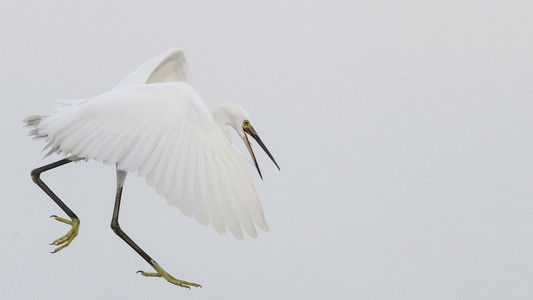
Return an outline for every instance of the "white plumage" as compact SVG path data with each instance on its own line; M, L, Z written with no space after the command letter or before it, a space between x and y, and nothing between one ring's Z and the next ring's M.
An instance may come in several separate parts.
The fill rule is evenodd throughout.
M30 133L46 140L51 153L67 153L80 158L91 159L109 164L115 164L118 171L134 172L146 178L146 182L166 198L169 204L179 207L183 214L194 217L202 224L210 223L218 233L224 233L228 229L238 240L243 238L242 228L252 237L257 237L255 225L268 232L268 228L258 196L251 180L232 146L227 134L226 124L232 126L247 143L243 121L250 121L248 114L240 107L234 104L222 104L211 113L203 101L190 85L189 68L181 49L172 49L147 62L129 75L114 89L91 99L64 101L55 113L45 116L31 116L25 120L27 125L34 128ZM258 139L261 146L266 149Z

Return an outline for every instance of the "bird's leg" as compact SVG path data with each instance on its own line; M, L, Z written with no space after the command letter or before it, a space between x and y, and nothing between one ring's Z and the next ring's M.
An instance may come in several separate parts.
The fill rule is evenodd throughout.
M55 240L50 244L58 246L52 253L56 253L69 245L76 236L77 236L80 222L78 217L60 200L58 196L54 194L51 190L40 178L40 174L44 172L55 168L80 159L76 157L72 156L30 171L32 179L45 193L49 195L56 204L69 216L71 220L68 220L54 215L50 216L54 218L58 221L71 225L72 227L66 234L58 239Z
M148 277L162 277L171 283L182 287L189 288L189 290L191 286L198 287L202 287L198 284L181 280L175 278L169 274L161 267L143 250L121 229L118 221L121 198L124 182L127 174L125 171L121 171L117 170L117 188L116 197L113 214L111 225L112 230L129 245L142 257L156 270L156 273L150 273L142 271L138 271L137 273L141 273L141 275Z

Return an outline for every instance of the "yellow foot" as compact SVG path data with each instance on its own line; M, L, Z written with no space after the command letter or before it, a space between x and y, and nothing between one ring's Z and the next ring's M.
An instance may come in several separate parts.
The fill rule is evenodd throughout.
M55 253L61 250L69 245L72 241L78 234L79 226L80 222L79 219L75 218L71 220L64 219L60 217L53 215L52 214L51 218L55 218L57 221L65 223L71 225L72 227L69 232L63 236L57 239L51 243L51 245L55 245L60 246L51 253Z
M162 277L168 281L169 282L178 286L190 289L191 286L196 287L202 287L199 284L185 281L177 279L168 273L154 261L152 259L151 263L153 267L157 272L158 273L150 273L142 271L138 271L137 273L141 273L141 275L148 277Z

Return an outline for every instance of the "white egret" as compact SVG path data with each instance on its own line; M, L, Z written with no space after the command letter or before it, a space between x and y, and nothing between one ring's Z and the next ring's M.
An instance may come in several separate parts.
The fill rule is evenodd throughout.
M143 276L162 277L176 285L188 288L199 284L176 279L165 271L121 230L118 220L122 191L127 173L134 172L146 178L146 182L164 196L169 204L179 207L183 214L194 217L202 224L211 224L219 234L229 230L236 239L243 239L243 228L251 237L257 237L256 226L268 232L268 228L258 196L251 180L232 146L227 124L234 128L245 143L259 173L262 177L249 141L247 134L253 137L279 169L278 165L257 134L248 113L237 104L222 104L210 112L203 101L191 86L189 69L183 52L179 49L172 49L148 61L122 80L116 88L93 98L88 99L61 101L56 113L48 115L31 116L25 119L26 126L33 128L29 134L47 141L48 155L53 153L62 154L68 157L31 171L32 180L56 202L71 220L52 215L57 220L72 226L69 232L51 244L59 246L52 252L56 252L68 246L77 235L80 223L79 219L48 187L40 178L41 173L74 161L90 159L116 165L117 189L111 227L115 233L127 243L155 269L155 273L140 271Z

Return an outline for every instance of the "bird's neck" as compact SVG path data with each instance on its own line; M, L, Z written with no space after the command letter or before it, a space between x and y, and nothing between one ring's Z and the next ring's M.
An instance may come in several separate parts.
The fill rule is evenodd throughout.
M224 127L229 124L230 121L229 116L227 112L222 105L216 107L212 110L212 114L215 121L220 127Z
M224 105L219 105L213 109L212 114L215 121L220 128L228 139L231 141L231 138L230 133L227 126L231 124L231 120L229 115Z

